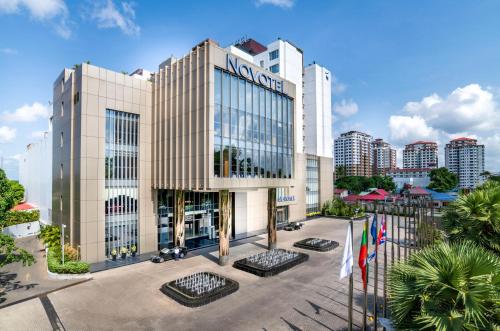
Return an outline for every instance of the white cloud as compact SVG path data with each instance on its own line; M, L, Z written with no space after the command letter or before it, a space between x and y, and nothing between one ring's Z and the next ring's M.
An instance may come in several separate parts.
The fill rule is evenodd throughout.
M16 134L16 129L5 126L1 126L0 129L0 143L6 143L11 141L15 138Z
M479 144L485 144L486 169L494 171L500 171L500 109L496 101L500 98L500 89L490 88L483 88L477 84L470 84L466 86L457 88L444 98L435 93L423 98L418 102L409 102L404 106L403 111L406 115L390 117L388 125L392 142L400 146L419 140L429 140L438 142L440 164L444 167L444 147L450 140L460 137L468 137L477 139Z
M127 35L136 36L140 34L140 27L135 22L135 11L131 2L121 2L121 10L117 8L112 0L107 0L106 2L96 5L92 14L91 13L91 18L97 22L97 26L104 29L111 28L118 28Z
M399 144L405 144L410 143L417 140L430 140L437 139L439 133L431 127L427 126L426 120L419 116L398 116L394 115L390 117L389 122L390 135L392 142Z
M349 117L357 113L359 109L358 104L351 100L347 100L343 99L338 103L334 103L333 108L333 113L338 114L343 117Z
M272 5L283 8L290 8L294 6L294 0L256 0L256 4L257 6L266 5Z
M10 48L1 48L0 51L0 53L7 55L17 55L19 53L18 50Z
M405 105L404 111L412 115L417 115L422 117L432 127L443 131L447 133L454 133L462 131L487 131L497 129L500 124L500 112L494 100L492 92L482 88L477 84L471 84L464 87L457 88L449 94L446 98L442 98L436 94L433 94L424 98L419 102L410 102Z
M70 37L71 32L68 26L68 10L64 0L0 0L0 13L11 14L18 14L27 11L31 18L43 22L49 22L54 28L57 34L66 39Z
M16 155L12 155L7 158L9 159L19 161L22 159L22 154L14 154Z
M48 107L38 102L35 102L31 105L26 104L12 112L5 112L0 116L4 120L14 122L32 122L37 120L40 118L45 118L49 117L50 112Z
M347 89L347 85L341 82L340 81L336 76L332 74L332 92L334 95L338 95L343 93Z
M47 131L34 131L31 133L31 137L36 138L43 138L45 135Z

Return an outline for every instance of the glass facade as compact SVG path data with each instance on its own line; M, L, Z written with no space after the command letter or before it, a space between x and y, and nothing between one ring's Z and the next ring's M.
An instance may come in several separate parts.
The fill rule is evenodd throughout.
M131 245L138 245L137 237L138 233L138 159L139 115L106 109L105 145L105 255L109 257L113 249L119 251L122 246L130 249Z
M218 201L219 199L218 192L202 192L184 191L185 207L185 244L189 249L212 245L218 243L218 232L219 216ZM175 192L174 190L158 190L158 248L173 247Z
M214 177L279 178L291 178L293 171L293 100L286 95L270 90L246 80L235 76L223 70L216 68L215 72L214 153Z
M319 172L318 159L308 157L306 163L306 213L320 212L319 199Z

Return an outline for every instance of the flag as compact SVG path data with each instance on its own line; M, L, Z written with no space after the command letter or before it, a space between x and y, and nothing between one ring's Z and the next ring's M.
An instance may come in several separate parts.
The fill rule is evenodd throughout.
M382 216L381 225L377 239L378 243L378 245L384 244L385 243L387 239L386 228L386 224L384 216Z
M377 213L375 213L373 217L373 219L370 231L372 238L372 245L375 245L377 236Z
M385 220L384 216L382 216L381 225L377 238L378 246L385 243L387 239L386 234L386 227ZM368 257L368 261L370 262L375 258L376 254L376 250L374 250Z
M353 261L353 255L351 235L351 227L352 226L348 225L347 235L346 238L343 256L341 264L340 279L344 278L352 273Z
M368 276L367 277L368 269L368 263L367 259L368 251L368 227L366 223L364 223L360 251L358 260L358 264L361 269L362 272L363 286L366 291L367 286Z

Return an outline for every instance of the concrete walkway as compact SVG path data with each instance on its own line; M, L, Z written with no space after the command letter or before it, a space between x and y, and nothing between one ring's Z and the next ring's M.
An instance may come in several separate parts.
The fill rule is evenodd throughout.
M47 270L47 266L43 244L34 236L20 239L16 239L16 245L26 250L36 258L36 263L30 266L24 266L20 263L16 263L10 264L0 269L0 287L3 292L0 295L0 308L8 306L40 295L44 293L48 293L57 289L81 282L82 281L64 280L65 281L48 279Z
M0 310L0 324L6 329L26 330L30 329L105 330L260 330L334 330L346 328L348 279L339 280L340 264L348 221L320 218L306 223L302 230L292 232L278 231L278 247L290 249L295 241L309 237L316 237L337 240L341 245L333 251L324 253L302 250L310 256L309 261L271 278L260 278L232 267L233 260L266 250L267 238L264 234L230 249L230 264L224 267L216 265L217 247L212 248L204 254L180 261L171 261L161 264L146 262L96 273L91 281L46 295L49 302L38 299L28 301ZM160 286L166 282L199 271L212 271L239 281L240 288L237 292L210 304L197 308L188 308L180 305L159 291ZM363 222L354 222L355 287L355 305L354 318L357 325L361 325L362 284L359 269L356 265Z

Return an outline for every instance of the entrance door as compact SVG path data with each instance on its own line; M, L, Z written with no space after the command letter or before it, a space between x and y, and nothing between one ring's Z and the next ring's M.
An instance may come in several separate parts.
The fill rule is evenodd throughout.
M282 208L278 209L277 208L276 216L277 224L283 224L285 221L285 216L284 209L280 209Z

